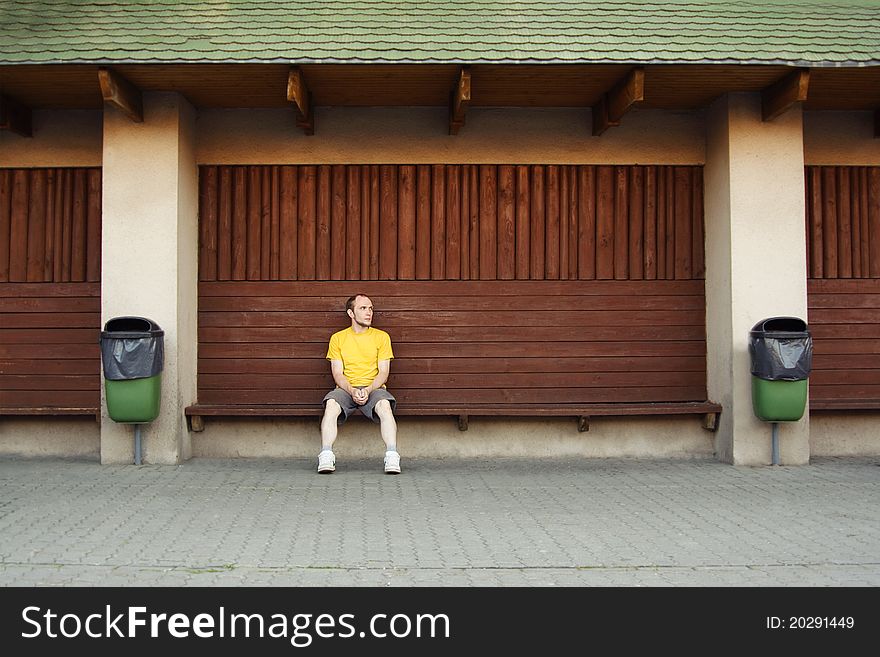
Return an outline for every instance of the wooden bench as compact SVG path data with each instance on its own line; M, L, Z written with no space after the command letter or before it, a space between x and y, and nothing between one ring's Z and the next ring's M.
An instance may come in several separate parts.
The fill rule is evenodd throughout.
M702 417L702 427L713 432L717 427L717 418L722 409L721 405L713 402L699 402L579 404L496 404L488 405L472 404L466 405L442 404L424 405L398 404L395 416L449 416L457 418L459 430L467 431L469 417L572 417L576 419L578 431L583 432L588 431L591 416L641 416L696 415ZM321 417L322 411L320 404L256 405L223 405L195 404L185 409L191 431L203 432L206 417Z
M93 416L99 423L101 418L100 408L94 407L0 407L0 418L10 416Z

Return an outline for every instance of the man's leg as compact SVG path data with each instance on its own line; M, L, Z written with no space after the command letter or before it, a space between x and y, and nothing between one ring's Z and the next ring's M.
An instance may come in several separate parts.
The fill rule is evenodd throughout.
M379 418L380 422L380 432L382 439L386 446L386 452L384 460L384 468L386 473L391 474L399 474L401 470L400 467L400 457L397 451L396 441L397 437L397 426L390 403L387 399L382 399L376 405L374 411Z
M322 448L318 458L318 473L325 474L331 473L335 471L335 456L332 451L332 446L335 441L338 434L338 419L343 410L339 403L335 399L325 399L325 409L321 424L321 434Z

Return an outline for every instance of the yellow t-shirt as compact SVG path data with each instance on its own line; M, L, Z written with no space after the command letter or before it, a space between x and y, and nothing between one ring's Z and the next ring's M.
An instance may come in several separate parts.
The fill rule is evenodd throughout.
M385 331L371 327L361 333L356 333L349 327L331 335L326 360L339 360L343 362L343 374L354 387L363 387L369 385L378 374L378 361L394 359L390 337Z

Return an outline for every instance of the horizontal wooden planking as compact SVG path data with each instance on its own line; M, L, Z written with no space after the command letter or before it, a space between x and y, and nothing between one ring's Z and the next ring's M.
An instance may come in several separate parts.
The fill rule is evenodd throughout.
M814 347L813 369L810 378L810 400L820 407L832 405L836 408L863 408L875 402L880 402L880 309L880 279L858 278L810 279L808 283L808 316Z
M705 371L705 358L701 356L679 357L605 357L589 358L565 357L548 358L530 357L499 357L495 358L477 357L461 357L451 353L446 357L426 358L396 357L392 363L392 375L396 381L397 374L502 373L529 373L533 374L562 371L576 373L602 372ZM328 374L329 364L322 356L310 358L267 358L256 364L253 359L233 358L199 358L199 371L202 376L212 374L227 374L242 375L256 372L268 374ZM4 365L0 361L0 372Z
M434 389L417 390L413 389L392 390L400 404L412 403L421 405L430 404L509 403L575 403L693 401L705 395L705 385L692 386L670 386L635 388L574 388L570 389L538 388L444 389L442 393ZM326 390L279 391L275 390L199 390L199 403L232 405L241 404L320 404Z
M100 283L1 283L0 288L0 414L3 408L13 409L17 415L31 410L37 414L49 413L53 408L62 409L80 408L97 409L100 403Z
M699 166L599 165L339 165L302 165L200 166L199 253L199 280L388 280L699 279L704 276L702 170Z
M538 403L703 401L705 397L705 334L703 281L400 281L356 287L372 295L377 308L373 324L391 333L395 354L389 386L402 403ZM329 334L348 325L337 284L322 282L204 283L200 283L199 342L199 403L233 404L318 403L333 382L325 356Z

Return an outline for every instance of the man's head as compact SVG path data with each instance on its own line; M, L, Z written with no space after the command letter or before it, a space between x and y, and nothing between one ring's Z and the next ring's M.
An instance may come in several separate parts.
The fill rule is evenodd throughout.
M351 319L353 327L358 326L364 328L368 328L371 326L373 313L373 305L369 297L363 294L358 293L349 298L346 303L346 312Z

